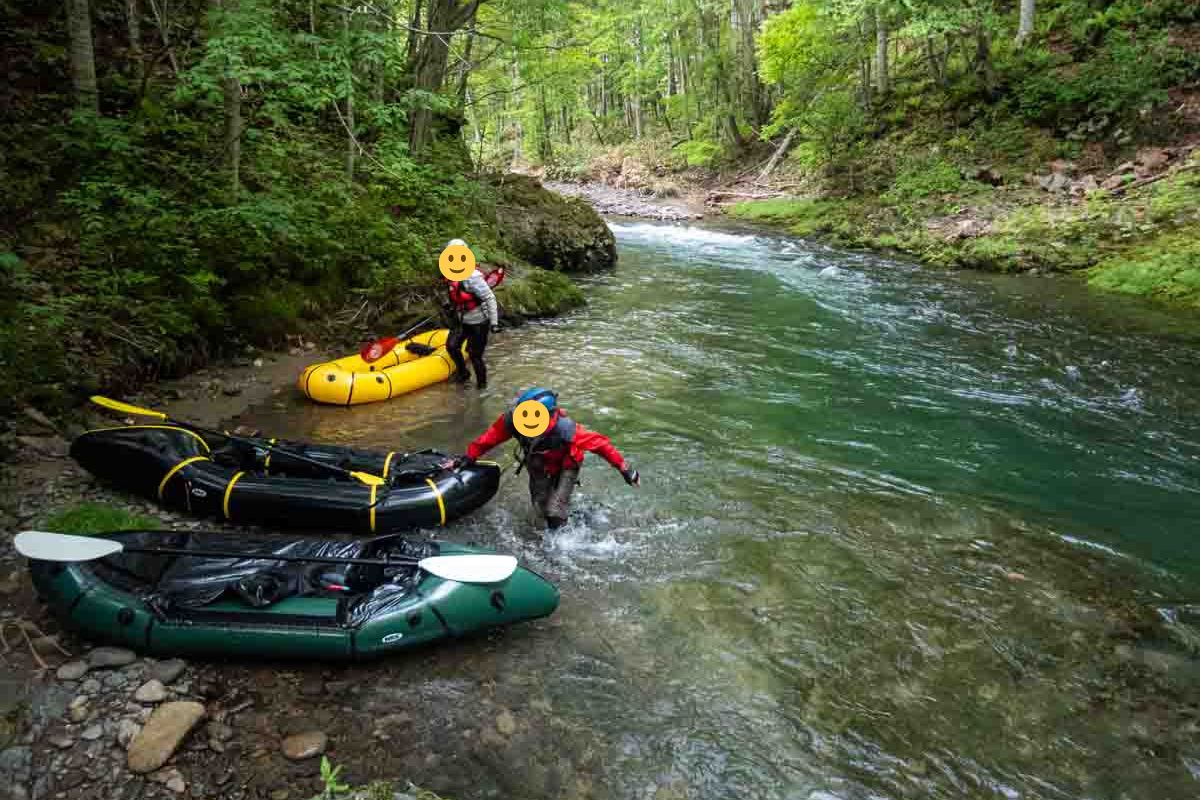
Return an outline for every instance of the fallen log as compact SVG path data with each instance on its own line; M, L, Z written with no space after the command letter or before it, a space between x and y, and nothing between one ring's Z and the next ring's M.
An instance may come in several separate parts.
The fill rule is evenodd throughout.
M761 193L740 192L724 191L711 191L706 196L705 202L708 204L715 204L727 199L744 200L767 199L782 196L781 192Z
M1127 192L1156 182L1175 175L1200 168L1200 165L1188 165L1176 169L1167 171L1154 176L1144 178L1122 186L1110 190L1110 194L1117 196L1121 195Z

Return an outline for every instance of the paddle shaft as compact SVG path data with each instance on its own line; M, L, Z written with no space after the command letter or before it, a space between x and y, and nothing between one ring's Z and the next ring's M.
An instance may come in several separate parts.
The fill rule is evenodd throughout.
M374 566L405 565L418 565L421 559L411 558L389 559L372 559L307 556L291 556L267 553L201 550L189 550L185 548L146 548L124 547L120 552L160 555L169 555L220 558L243 558L257 560L308 563L327 563Z
M404 339L419 328L427 324L433 320L433 316L429 316L409 329L395 337L396 338L402 340Z
M373 341L364 346L360 351L360 355L366 362L372 362L382 357L385 353L382 348L382 344L390 340L395 341L401 341L417 330L433 320L433 316L429 316L410 328L404 332L394 337L385 337ZM381 347L379 354L373 357L368 354L372 347L377 345Z
M273 452L282 454L289 458L316 466L348 477L357 479L352 471L298 454L288 449L214 430L202 428L191 424L168 418L166 421L177 426L186 428L205 434L223 437L229 440L242 443L254 447L261 447Z

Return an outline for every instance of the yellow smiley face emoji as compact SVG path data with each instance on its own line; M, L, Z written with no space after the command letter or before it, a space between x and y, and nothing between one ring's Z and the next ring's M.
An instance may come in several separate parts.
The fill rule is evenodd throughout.
M454 240L441 253L439 259L439 268L442 275L449 281L462 281L469 277L474 271L476 267L475 256L468 246L460 240Z
M515 407L513 415L513 423L516 430L520 435L527 437L536 437L545 433L549 426L550 420L550 413L543 404L536 400L526 400Z

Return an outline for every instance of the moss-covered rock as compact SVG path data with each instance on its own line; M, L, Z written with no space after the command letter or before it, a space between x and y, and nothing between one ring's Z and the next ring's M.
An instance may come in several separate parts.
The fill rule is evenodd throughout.
M515 256L544 269L564 272L587 271L612 267L616 261L615 238L601 217L585 202L579 199L563 197L547 190L535 179L527 176L507 174L492 180L497 193L497 221L504 244Z
M553 316L583 305L585 301L582 291L571 279L560 273L529 266L506 280L496 291L503 320L520 322L524 320Z

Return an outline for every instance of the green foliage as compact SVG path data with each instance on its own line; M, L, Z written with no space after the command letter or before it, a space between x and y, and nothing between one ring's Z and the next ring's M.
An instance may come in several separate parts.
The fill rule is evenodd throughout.
M154 518L118 507L91 502L85 502L56 512L47 518L42 524L45 529L56 532L72 534L92 534L131 529L152 529L160 526L160 522Z
M721 156L723 149L719 143L703 139L696 139L680 143L675 149L682 155L687 166L692 167L709 167Z
M1166 100L1168 88L1184 79L1189 71L1184 53L1170 44L1167 30L1130 30L1123 26L1104 30L1098 48L1078 58L1036 49L1026 50L1014 61L1010 71L1014 74L1013 104L1026 119L1043 124L1068 125L1089 118L1128 123L1137 119L1139 113Z
M1106 259L1088 271L1088 283L1096 288L1127 294L1153 297L1200 309L1200 242L1192 235L1173 235L1162 237L1120 256Z
M327 756L322 756L320 768L321 779L324 784L324 789L321 796L323 800L335 800L338 795L348 792L352 787L347 784L340 783L338 779L343 767L333 767Z
M960 189L964 184L959 168L937 154L924 153L906 161L899 170L892 186L883 196L884 201L893 204L901 205L934 196L948 194Z

